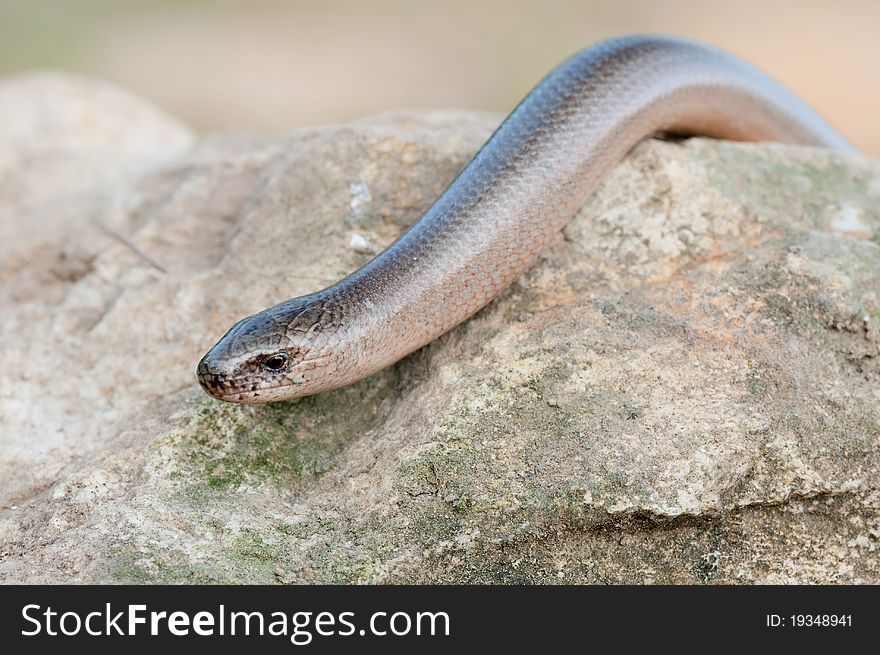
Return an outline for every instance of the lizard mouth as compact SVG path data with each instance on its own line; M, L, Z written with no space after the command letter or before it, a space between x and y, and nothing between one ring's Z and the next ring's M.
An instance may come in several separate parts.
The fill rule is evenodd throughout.
M261 402L267 398L277 387L266 388L259 381L244 381L233 378L225 374L212 372L204 358L199 364L196 373L200 385L206 393L219 400L238 403Z
M284 395L284 390L288 385L277 385L269 387L262 387L255 383L231 383L225 376L199 372L197 376L199 383L206 393L218 400L235 403L260 403L276 399Z
M296 398L315 393L323 389L314 385L312 377L315 373L315 369L321 368L323 359L297 360L301 371L294 374L253 374L226 366L221 362L216 362L210 351L200 361L196 370L196 376L201 387L209 395L219 400L234 403L262 403Z

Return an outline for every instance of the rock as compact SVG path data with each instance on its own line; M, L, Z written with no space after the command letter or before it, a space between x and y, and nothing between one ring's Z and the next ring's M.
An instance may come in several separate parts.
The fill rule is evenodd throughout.
M397 365L352 387L297 401L261 406L226 405L201 394L192 372L199 357L236 318L328 284L370 259L364 243L382 247L419 216L494 129L499 116L450 112L390 114L348 125L298 130L274 142L230 134L199 138L133 97L111 103L97 82L46 76L8 80L0 86L3 115L17 114L0 133L0 159L7 167L0 189L0 295L4 308L0 322L0 582L358 582L880 582L880 163L807 148L713 142L643 143L621 164L527 275L473 319ZM40 130L18 115L24 106L39 108Z
M56 260L54 272L63 277L76 276L95 253L90 242L94 235L81 234L95 229L99 219L105 229L115 227L129 199L113 193L131 178L156 169L156 165L176 157L190 148L194 138L187 128L136 97L105 83L69 75L32 73L0 79L0 196L0 254L2 283L12 274L33 275L46 271L41 265L33 266L34 260L46 257ZM38 284L4 286L4 294L12 288L13 297L23 297L33 292L43 294L48 280L40 279Z

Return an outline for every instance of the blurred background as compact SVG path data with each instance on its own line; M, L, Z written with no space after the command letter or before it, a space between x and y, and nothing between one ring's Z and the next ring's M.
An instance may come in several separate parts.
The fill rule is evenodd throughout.
M107 79L147 98L200 131L231 129L278 134L299 126L346 121L381 111L405 108L471 108L507 112L554 65L574 51L600 39L629 32L663 32L696 38L725 48L762 67L802 96L868 153L880 156L880 0L541 0L447 0L440 2L393 0L0 0L0 75L41 68L59 69Z

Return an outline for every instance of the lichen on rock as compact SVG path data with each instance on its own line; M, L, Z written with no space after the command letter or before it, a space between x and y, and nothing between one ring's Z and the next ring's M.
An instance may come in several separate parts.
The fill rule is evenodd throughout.
M10 162L0 186L0 231L7 236L0 265L0 355L0 582L425 582L532 583L880 582L880 163L809 148L700 140L642 143L619 165L529 272L477 316L395 366L348 388L309 398L263 406L232 406L204 397L192 376L196 360L233 321L271 304L327 285L364 263L420 215L492 131L500 117L469 112L397 113L345 125L297 130L281 140L219 134L198 138L142 101L88 80L50 77L10 79L0 85L0 105L40 110L0 131L0 165Z

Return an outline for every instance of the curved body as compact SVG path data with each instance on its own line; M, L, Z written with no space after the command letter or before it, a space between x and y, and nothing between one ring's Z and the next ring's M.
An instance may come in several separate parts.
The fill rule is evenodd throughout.
M786 89L746 63L713 48L673 38L638 36L610 40L575 54L554 70L525 98L426 213L394 243L359 270L325 290L283 303L237 323L202 360L197 374L207 393L233 402L262 402L306 395L346 385L387 366L434 340L491 301L535 260L553 235L576 213L609 170L618 163L635 144L658 131L748 141L778 141L854 151L853 146Z

